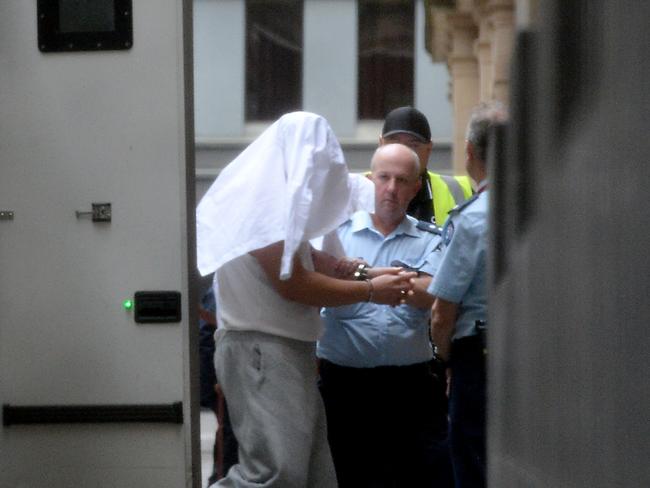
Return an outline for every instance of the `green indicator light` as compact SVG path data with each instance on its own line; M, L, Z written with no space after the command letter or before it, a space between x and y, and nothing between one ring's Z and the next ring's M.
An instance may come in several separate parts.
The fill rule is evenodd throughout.
M129 299L127 299L123 301L123 308L128 311L132 309L134 305L133 300Z

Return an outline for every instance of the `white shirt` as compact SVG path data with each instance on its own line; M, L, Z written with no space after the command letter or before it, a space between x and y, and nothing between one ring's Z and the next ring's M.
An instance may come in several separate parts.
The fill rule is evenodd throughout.
M217 299L220 320L219 327L227 330L256 331L302 341L314 342L318 339L322 331L318 308L286 300L274 288L257 260L249 254L245 254L224 264L217 270L215 292ZM308 270L314 270L309 244L302 243L296 253L303 267Z

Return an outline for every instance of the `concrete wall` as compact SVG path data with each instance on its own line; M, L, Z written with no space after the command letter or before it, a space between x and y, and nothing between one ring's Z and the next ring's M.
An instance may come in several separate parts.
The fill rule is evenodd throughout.
M540 5L539 26L518 37L512 91L512 128L506 151L494 171L492 243L493 268L489 328L489 467L490 487L532 487L597 488L650 486L650 466L646 457L650 449L650 376L648 318L650 314L650 231L650 209L645 198L650 177L647 108L650 104L647 84L650 62L642 46L647 46L650 3L638 1L626 3L626 9L613 2L551 0Z

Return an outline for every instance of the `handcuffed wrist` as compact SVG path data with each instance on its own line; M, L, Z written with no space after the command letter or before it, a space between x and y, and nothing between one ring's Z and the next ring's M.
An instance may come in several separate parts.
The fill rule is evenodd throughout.
M366 301L369 302L371 302L373 298L374 288L374 287L370 279L365 279L365 280L368 285L368 297Z

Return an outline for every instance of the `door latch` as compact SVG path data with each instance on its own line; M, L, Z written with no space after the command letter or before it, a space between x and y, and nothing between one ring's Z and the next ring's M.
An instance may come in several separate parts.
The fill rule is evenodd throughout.
M111 222L112 216L111 203L92 203L92 211L76 211L75 214L78 219L86 217L91 217L93 222Z

